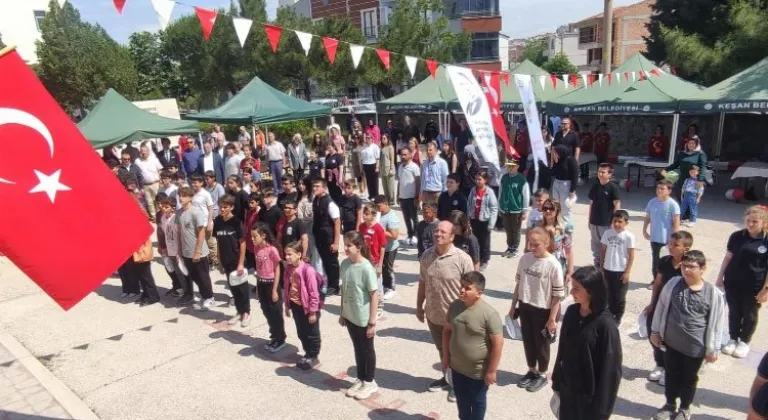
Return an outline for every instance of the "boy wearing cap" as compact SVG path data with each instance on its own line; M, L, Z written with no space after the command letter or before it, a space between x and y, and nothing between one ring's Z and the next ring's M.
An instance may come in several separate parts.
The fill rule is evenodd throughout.
M499 209L506 233L507 250L501 255L508 258L513 258L519 256L520 234L522 222L526 219L526 213L528 209L530 200L530 192L525 176L518 172L519 164L513 157L507 163L507 173L502 176L500 184L500 188Z

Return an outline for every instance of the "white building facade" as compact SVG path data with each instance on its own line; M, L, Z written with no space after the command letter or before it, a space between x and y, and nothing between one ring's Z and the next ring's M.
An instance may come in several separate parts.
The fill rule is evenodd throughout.
M48 9L49 0L3 0L0 9L0 32L3 42L7 45L12 45L16 46L18 52L27 63L32 64L37 63L36 47L35 42L41 39L40 25Z

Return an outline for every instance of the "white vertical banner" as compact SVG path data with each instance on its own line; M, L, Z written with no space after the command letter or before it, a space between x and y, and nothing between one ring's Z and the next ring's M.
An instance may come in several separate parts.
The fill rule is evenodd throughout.
M364 51L366 47L358 45L350 44L350 51L353 61L354 68L357 69Z
M313 36L312 34L304 32L298 31L294 31L296 35L299 40L301 45L304 50L306 55L308 56L310 49Z
M233 17L233 24L238 38L241 44L241 47L243 47L249 34L253 21L249 19Z
M472 72L469 68L453 66L447 66L447 73L455 91L475 141L475 145L479 150L485 162L492 165L498 171L502 170L499 166L499 159L489 103L483 90Z
M158 16L158 18L162 30L166 29L170 21L171 17L175 4L174 0L151 0L152 5Z
M405 61L408 69L410 73L412 79L414 78L416 69L417 61L417 57L409 56L405 55Z
M542 135L541 124L538 111L536 105L536 100L533 89L530 75L519 74L515 74L515 84L520 94L521 101L527 124L529 137L531 144L534 162L541 162L547 166L546 149Z

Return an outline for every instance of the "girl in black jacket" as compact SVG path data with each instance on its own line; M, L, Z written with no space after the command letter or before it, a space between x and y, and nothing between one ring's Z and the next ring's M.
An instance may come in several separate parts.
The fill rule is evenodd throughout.
M574 273L571 292L575 303L569 306L563 318L558 352L552 377L552 387L560 401L559 412L559 420L606 420L611 416L622 375L622 351L619 333L615 322L606 306L606 289L599 269L590 266L581 268Z

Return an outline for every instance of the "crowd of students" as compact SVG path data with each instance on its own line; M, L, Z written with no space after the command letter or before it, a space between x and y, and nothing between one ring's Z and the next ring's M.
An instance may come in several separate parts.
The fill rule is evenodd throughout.
M215 268L225 275L236 313L227 323L249 327L251 294L255 294L269 327L268 352L280 352L286 345L285 317L293 317L304 354L296 366L307 371L317 365L321 346L320 318L326 296L341 295L340 325L346 327L353 345L358 377L346 395L364 400L377 391L374 337L386 301L395 297L396 279L394 266L400 246L416 246L421 266L417 316L427 322L451 385L443 377L430 385L430 390L450 388L449 399L457 402L461 419L483 419L487 386L494 384L503 342L501 316L481 299L487 282L482 272L489 265L491 232L500 224L506 234L505 258L518 258L516 283L509 313L510 320L519 320L528 371L516 385L533 393L545 387L550 366L561 419L594 419L610 417L621 378L621 343L617 327L624 317L627 290L635 260L636 237L627 229L629 215L621 206L619 190L612 181L613 165L600 163L597 182L589 190L589 221L593 266L576 269L570 216L576 180L560 180L559 170L575 179L574 150L561 143L552 148L553 169L567 161L556 173L551 192L544 188L533 192L516 159L505 157L506 174L490 174L478 166L473 145L465 145L458 159L449 145L440 156L436 144L427 145L427 159L416 165L413 147L401 147L395 158L386 134L380 136L381 147L365 140L361 156L370 199L364 200L356 194L356 179L344 175L344 140L310 145L304 167L289 161L292 174L281 174L269 188L258 181L252 158L227 170L223 183L213 169L181 176L178 163L171 161L158 171L159 182L151 206L137 176L147 171L129 159L108 164L157 225L158 249L173 285L167 293L183 305L194 303L194 285L200 294L200 311L215 306L210 271ZM671 197L672 183L661 179L647 208L642 234L652 248L652 299L643 312L656 366L647 378L664 386L667 401L654 418L688 420L701 364L715 361L720 353L745 358L756 326L760 305L768 300L768 209L752 206L745 216L746 229L732 234L716 287L702 280L708 263L702 252L691 250L694 236L680 229L680 205ZM151 272L152 246L148 241L119 268L124 298L145 307L161 300ZM372 175L385 171L384 177L397 174L397 183L376 194L379 183ZM552 367L549 353L561 321L559 351ZM721 344L726 301L728 306L730 340ZM698 184L694 189L683 187L683 199L696 200L687 194L701 194ZM407 226L401 232L399 216L391 206L397 201ZM570 293L575 304L565 309L560 302ZM246 148L225 146L229 157ZM526 222L525 240L521 247L522 223ZM347 258L339 262L340 242ZM699 182L693 166L689 176ZM467 186L467 174L473 174L472 184ZM670 255L659 257L664 246Z

